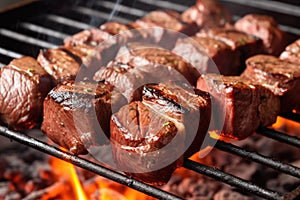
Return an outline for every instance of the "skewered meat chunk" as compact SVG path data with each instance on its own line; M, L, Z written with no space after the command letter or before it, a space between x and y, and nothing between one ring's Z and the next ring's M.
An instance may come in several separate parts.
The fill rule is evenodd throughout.
M114 157L118 165L121 170L139 180L155 185L161 185L166 183L175 169L182 165L183 157L187 157L198 151L200 148L210 120L210 102L206 93L201 93L201 96L191 93L180 86L171 84L154 84L143 87L143 100L133 102L121 108L120 111L113 115L111 119L111 141Z
M53 89L46 98L44 104L44 118L41 129L47 136L57 144L67 149L75 155L87 153L87 149L92 145L100 145L108 142L107 137L109 137L109 122L112 112L112 105L116 108L120 107L126 103L123 96L119 93L115 91L112 85L102 83L66 81Z
M281 53L280 58L282 60L283 60L294 63L299 64L300 64L300 39L297 40L286 47L284 51Z
M250 57L257 54L262 53L263 49L263 45L262 40L258 38L255 36L244 33L231 28L213 28L211 29L203 30L198 33L197 34L198 37L208 37L223 41L225 43L231 47L233 51L237 51L240 52L240 67L241 65L242 66L245 60ZM244 70L241 66L240 73Z
M228 9L226 8L217 1L215 0L198 0L196 4L185 11L181 16L183 21L190 23L195 22L199 27L204 28L220 27L224 26L228 23L231 23L232 19L232 16Z
M98 45L105 40L109 39L111 38L111 34L106 32L99 29L94 28L94 29L85 30L78 33L72 36L65 39L64 41L64 45L67 46L72 46L83 45L94 46L94 47Z
M213 74L202 75L202 76L198 81L197 88L211 93L215 102L219 108L223 113L218 113L218 116L213 116L214 120L223 120L217 117L224 117L224 126L220 134L225 137L239 140L244 139L249 136L260 126L268 126L275 122L280 109L280 102L279 98L266 88L254 83L243 77L237 76L224 76Z
M113 155L119 169L138 180L155 185L161 185L166 183L170 179L171 175L176 168L182 165L183 158L180 154L184 148L184 135L181 124L177 125L168 117L155 112L152 108L138 101L129 104L121 108L120 111L113 115L111 119L111 142Z
M41 50L38 56L37 60L47 73L51 75L53 79L53 84L56 85L61 82L65 80L70 80L75 79L80 69L81 64L78 58L76 57L65 49L61 48L59 49L49 49Z
M197 80L200 75L199 71L193 66L185 60L180 56L166 49L164 49L159 46L149 44L141 43L130 43L125 46L120 51L117 55L115 60L124 63L128 63L134 66L140 65L141 63L146 64L160 64L165 66L170 67L176 70L185 77L190 84L195 85Z
M43 101L47 94L51 89L51 78L33 57L21 57L12 61L0 70L0 121L12 128L16 130L30 129L40 124L43 111Z
M201 74L214 73L219 73L223 75L237 75L240 71L239 67L240 63L239 56L239 52L231 49L232 48L222 41L216 39L204 37L190 37L192 38L178 39L178 40L172 52L173 52L182 57L186 60L190 62ZM211 62L214 61L214 63Z
M252 81L265 87L272 91L275 95L280 96L281 104L281 112L285 112L290 111L296 107L296 105L299 105L300 99L299 91L300 83L300 66L297 64L290 63L286 61L283 61L273 56L265 55L257 55L248 59L246 62L247 67L242 76L246 77L252 80Z
M122 94L130 101L140 99L139 94L140 87L149 83L158 83L170 80L189 83L188 82L195 84L197 79L200 75L198 71L189 64L184 61L181 57L169 51L156 46L137 43L130 43L127 47L123 47L118 54L115 60L110 63L107 67L103 67L95 73L94 80L99 81L104 80L117 87Z
M201 145L208 130L211 118L211 105L210 96L208 93L201 91L197 89L193 89L185 83L179 82L165 82L167 83L153 84L148 84L143 87L143 94L142 98L143 102L153 108L158 112L165 112L170 116L174 115L168 106L174 107L178 106L183 109L183 117L181 120L185 127L185 152L184 157L187 158L191 156L200 150Z
M248 34L257 36L263 40L264 48L264 53L275 55L279 55L283 50L285 45L284 43L285 39L285 35L283 31L278 27L278 25L274 19L270 16L255 14L248 14L236 22L234 26L237 30L244 32Z
M105 31L94 28L96 29L85 30L74 35L64 40L64 44L65 48L81 59L81 62L87 69L84 75L82 71L81 77L82 76L86 76L87 78L91 78L94 73L98 70L100 66L105 65L115 57L115 51L111 49L117 44L117 40L113 36L113 35Z
M100 26L100 30L104 31L112 35L122 34L122 33L131 29L133 28L128 25L124 24L123 24L119 22L113 21L109 22L107 22L103 24Z
M196 33L199 29L198 28L194 22L183 22L181 19L181 15L175 11L171 10L167 10L163 11L157 10L159 11L153 11L147 14L142 18L136 21L135 24L140 27L142 28L159 27L167 29L170 29L176 32L180 32L187 35L192 35Z
M156 64L145 64L141 63L140 65L134 65L126 64L119 62L111 62L107 67L103 67L95 73L94 80L97 81L104 80L109 83L113 85L126 97L129 102L136 100L141 100L141 87L146 84L153 83L158 83L162 81L172 80L186 82L182 77L176 70L172 70L172 68L166 67L162 65Z

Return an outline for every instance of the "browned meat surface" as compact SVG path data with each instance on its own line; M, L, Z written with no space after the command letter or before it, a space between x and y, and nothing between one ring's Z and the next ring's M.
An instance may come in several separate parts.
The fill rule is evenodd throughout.
M199 30L195 23L191 22L182 22L180 14L175 11L169 10L163 11L157 10L159 11L153 11L147 14L142 18L136 21L137 25L142 28L159 27L167 29L170 29L176 32L180 32L187 35L192 35L198 31Z
M94 47L98 45L105 40L110 39L111 35L111 34L105 31L100 30L95 28L96 29L93 29L85 30L74 35L65 39L64 42L65 46L70 46L85 45L94 46Z
M110 34L113 35L121 34L123 32L127 31L131 29L131 27L125 24L124 24L114 21L110 22L107 22L101 25L100 28L101 30Z
M141 102L135 101L121 108L120 111L113 115L111 119L111 143L114 157L119 168L127 174L135 178L135 179L155 185L161 185L166 183L170 179L171 175L176 168L182 165L183 158L180 153L184 151L184 134L181 127L182 125L172 121L173 119L167 116L164 116L154 110Z
M51 75L53 79L54 85L55 85L65 80L70 80L75 79L80 69L81 64L78 58L77 58L65 49L49 49L45 50L41 50L39 55L38 56L37 60L47 73Z
M138 94L141 86L150 83L158 83L170 80L176 81L189 82L195 84L197 79L200 75L198 71L188 63L184 61L181 57L167 50L161 49L159 46L135 44L130 43L127 47L123 47L114 61L110 63L107 67L103 67L95 73L94 80L99 81L104 80L117 87L122 94L130 101L140 99Z
M143 102L135 101L121 108L120 111L113 115L111 119L111 141L114 157L120 169L136 179L155 185L161 185L166 183L175 169L182 165L183 157L188 157L199 150L207 130L208 125L210 121L210 103L207 93L201 93L201 97L177 85L154 84L145 86L143 90ZM196 120L200 118L200 122ZM201 125L200 129L197 125Z
M108 84L101 83L83 82L66 81L53 89L46 98L44 104L44 116L41 130L53 141L57 144L67 149L75 155L87 153L87 149L92 145L100 145L107 142L110 132L109 123L112 112L112 104L116 109L125 104L125 100L120 93L113 91L114 87Z
M270 125L275 122L280 109L280 99L270 91L262 86L255 84L244 77L236 76L225 76L210 74L204 75L198 80L197 88L209 92L213 96L213 100L218 103L216 104L222 112L217 113L214 117L216 121L218 116L224 117L224 125L220 135L228 138L239 139L237 140L244 139L253 133L260 125L265 126Z
M281 53L280 58L282 60L288 61L291 62L298 64L300 64L300 39L297 40L286 47L284 51Z
M270 16L263 15L257 14L248 14L236 22L234 26L237 30L244 32L248 34L257 36L263 40L264 48L264 53L275 55L279 55L283 50L285 45L285 35L283 31L279 28L277 22Z
M235 50L231 50L233 49L225 43L220 40L215 39L206 37L190 37L192 38L179 39L176 44L172 52L173 52L182 57L186 60L190 62L201 74L214 73L219 73L223 75L236 75L240 72L239 67L240 63L239 56L239 52Z
M209 29L200 31L197 35L199 37L210 37L222 41L228 45L235 51L236 51L240 52L240 63L241 67L243 65L245 60L250 57L257 54L261 53L263 50L263 45L262 40L252 35L249 35L231 28L212 28L214 29ZM244 68L240 67L240 72L242 72Z
M176 108L176 107L182 110L178 112L183 116L178 117L185 127L185 152L184 157L187 158L199 151L206 133L207 133L211 118L211 103L209 94L196 89L192 89L192 88L183 83L176 83L169 82L165 83L155 84L150 84L143 87L143 94L142 98L144 103L148 105L154 109L158 112L166 112L168 116L176 117L178 111L170 109L170 108Z
M190 23L195 22L199 27L204 28L221 27L232 21L232 16L228 9L226 8L217 1L215 0L198 0L196 4L185 11L181 16L183 21Z
M299 105L300 99L299 91L300 83L300 66L297 64L290 63L279 59L273 56L265 55L257 55L248 59L246 62L247 67L242 76L246 77L250 79L256 83L262 85L272 91L275 95L280 96L281 102L281 112L291 111L297 105Z
M185 61L182 57L168 50L164 49L159 46L151 45L140 43L129 43L117 54L116 61L123 63L128 63L134 66L141 65L141 63L146 64L160 64L172 68L176 70L185 77L190 84L195 85L197 79L200 75L199 71L189 63Z
M94 73L98 70L100 66L104 65L114 58L116 51L111 49L117 44L117 40L110 33L103 30L98 29L94 28L96 29L85 30L76 34L75 35L65 39L64 44L65 48L81 59L82 64L87 67L87 71L81 73L81 76L85 76L90 79Z
M10 127L16 130L29 129L34 127L40 123L41 121L43 110L43 101L47 94L51 89L51 78L35 59L30 57L23 57L18 59L14 59L8 66L1 68L0 73L0 121L1 121Z

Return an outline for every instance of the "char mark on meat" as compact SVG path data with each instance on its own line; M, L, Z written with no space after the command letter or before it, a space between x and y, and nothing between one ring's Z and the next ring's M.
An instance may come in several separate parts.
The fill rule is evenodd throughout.
M102 83L66 81L59 85L50 92L44 102L44 118L42 126L42 131L57 144L67 149L75 155L87 153L87 149L92 145L100 145L108 142L109 134L109 121L113 111L113 109L117 109L126 103L123 96L114 90L112 85Z
M300 65L281 60L276 57L268 55L257 55L248 59L246 62L247 67L242 76L246 77L250 79L258 84L262 85L272 91L276 95L280 97L281 103L281 112L286 112L290 111L299 105L300 99L299 91L300 83Z

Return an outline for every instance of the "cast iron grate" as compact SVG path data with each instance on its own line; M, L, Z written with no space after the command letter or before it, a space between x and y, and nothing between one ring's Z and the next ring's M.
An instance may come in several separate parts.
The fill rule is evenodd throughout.
M58 10L56 1L39 1L23 7L4 13L0 14L0 21L5 23L0 25L0 67L9 63L13 58L17 58L26 55L36 57L42 48L53 48L62 44L63 39L82 30L97 26L109 20L117 20L125 23L139 18L149 11L159 9L167 9L171 8L178 11L183 11L194 3L192 0L188 0L183 2L179 0L170 1L154 0L142 0L130 1L95 0L91 1L64 1ZM157 188L132 179L98 164L77 156L72 155L48 144L34 138L21 133L12 131L0 125L0 131L1 135L36 149L45 153L59 158L85 169L154 197L161 199L180 199L179 197ZM270 1L268 0L256 1L221 0L235 15L235 19L248 13L262 13L270 15L276 18L281 25L281 27L290 33L291 40L296 39L300 34L300 24L294 23L300 19L300 3L288 0L282 1ZM300 195L300 187L286 194L282 194L256 185L248 181L208 166L207 166L188 159L184 163L184 167L228 184L249 193L268 199L293 199ZM229 143L219 141L215 144L215 148L247 159L261 164L298 178L300 178L300 168L282 162L262 155L256 152L252 152ZM257 132L261 135L296 147L300 149L300 138L293 137L269 128L261 128ZM287 119L300 123L300 115L293 113L288 113L281 116ZM214 139L210 140L215 143Z

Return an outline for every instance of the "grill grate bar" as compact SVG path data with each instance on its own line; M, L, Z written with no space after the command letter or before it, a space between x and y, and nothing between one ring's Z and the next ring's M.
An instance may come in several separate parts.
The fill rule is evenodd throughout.
M293 166L289 164L282 163L276 160L270 158L266 156L261 155L257 153L251 152L239 147L229 143L221 142L223 141L218 141L215 145L214 147L220 150L231 153L233 154L264 165L280 171L293 176L296 177L300 178L300 168Z
M82 14L86 14L87 15L99 17L105 19L109 20L108 21L112 20L116 20L122 23L129 23L132 21L125 18L113 15L113 14L102 12L97 10L97 11L92 9L80 6L76 6L78 7L73 8L73 10Z
M257 129L257 133L273 139L277 140L277 141L289 144L298 148L300 148L300 139L294 136L290 136L275 130L263 127L258 130Z
M282 117L287 119L292 120L296 122L300 123L300 115L292 112L288 113L286 113L279 115Z
M96 2L95 4L103 7L108 8L112 10L114 10L121 11L125 13L130 13L136 16L141 17L148 13L144 11L139 9L130 7L120 4L115 4L115 2L105 1L98 1L100 2Z
M168 9L176 10L177 11L182 12L189 8L188 6L185 6L181 4L174 3L170 1L154 0L137 0L143 3L152 5L156 5L161 8Z
M19 41L25 42L31 44L37 45L44 48L56 48L57 46L52 44L45 41L40 40L35 38L30 37L26 35L21 34L7 29L0 29L0 34L1 34L7 37L15 39Z
M241 189L243 190L264 198L276 200L283 199L283 197L280 193L266 189L263 188L232 175L221 171L215 168L206 166L200 163L187 159L185 161L183 166L189 169L198 173L206 175L210 177Z
M74 20L60 16L52 14L48 14L47 16L46 14L46 18L52 21L57 22L61 24L63 24L71 27L75 27L81 29L88 29L95 28L95 27L88 24L87 24Z
M24 55L8 50L4 49L0 47L0 53L7 56L14 58L19 58L23 56Z
M44 34L55 37L61 39L66 39L64 38L71 36L69 35L68 35L64 33L63 33L50 29L37 25L27 22L23 22L19 25L24 28L35 32Z
M299 6L291 5L285 3L267 0L252 1L246 0L222 0L220 1L226 2L230 2L254 7L262 9L260 8L262 8L266 10L280 12L284 14L292 15L296 16L300 16L300 8Z
M49 145L48 144L26 135L21 133L10 131L6 127L0 126L0 133L1 135L14 140L18 142L26 145L42 152L73 164L77 166L90 171L94 173L114 181L122 184L151 196L157 198L163 199L178 200L183 199L179 197L157 188L135 180L117 172L92 162L80 157L72 155L57 148Z

